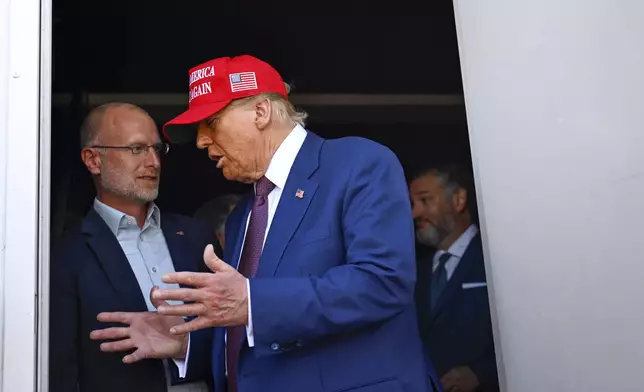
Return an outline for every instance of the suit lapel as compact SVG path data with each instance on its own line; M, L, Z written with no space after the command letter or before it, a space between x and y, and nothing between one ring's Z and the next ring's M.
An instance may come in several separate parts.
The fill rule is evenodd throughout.
M290 175L282 194L279 204L271 225L271 229L267 238L260 260L257 276L262 277L273 276L278 266L287 245L294 234L310 204L311 201L317 190L317 184L311 180L298 176ZM303 191L304 196L301 198L296 197L297 191Z
M274 276L287 245L294 234L306 212L318 188L318 184L310 179L311 175L316 171L319 165L319 155L323 139L309 132L294 162L285 185L262 252L256 276L261 277Z
M230 259L226 260L233 268L237 268L240 259L247 223L248 216L251 210L253 198L252 199L252 192L248 197L244 198L241 203L241 209L240 216L236 219L227 219L227 222L235 222L236 226L231 228L230 232L236 235L230 243L232 245L232 253L225 251L226 254L230 255ZM228 238L226 242L228 243Z
M436 308L432 314L432 319L436 319L440 314L452 296L462 290L462 285L470 274L471 270L477 266L473 263L476 261L475 253L480 251L481 246L480 233L472 239L453 274L449 280L443 292L436 303Z
M192 234L184 232L184 228L177 226L175 220L169 215L163 215L161 219L161 226L166 243L175 271L197 271L197 266L195 263L195 258L194 249L190 249L187 238L186 236Z
M87 243L94 253L100 264L108 279L124 306L123 311L143 311L148 309L145 300L142 295L139 285L128 261L118 241L100 216L99 216L92 207L82 224L82 231L87 237Z

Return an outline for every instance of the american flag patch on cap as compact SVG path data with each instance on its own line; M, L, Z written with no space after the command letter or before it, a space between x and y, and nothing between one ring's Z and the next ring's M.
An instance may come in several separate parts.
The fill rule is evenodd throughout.
M230 74L230 79L231 91L234 92L253 90L258 88L256 78L255 72L244 72L238 73Z

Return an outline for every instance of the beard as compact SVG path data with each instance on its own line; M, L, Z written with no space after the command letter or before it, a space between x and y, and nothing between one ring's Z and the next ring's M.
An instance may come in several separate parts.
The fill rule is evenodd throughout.
M101 166L101 185L104 189L117 196L138 202L142 202L146 203L154 201L158 197L159 187L159 181L157 180L155 186L144 187L137 184L137 178L133 175L117 168L109 168ZM159 178L159 172L153 174Z
M450 230L439 227L439 226L430 225L422 230L416 230L416 236L419 242L424 245L434 248L438 248L441 243L449 236Z
M430 226L422 230L416 231L416 236L419 242L424 245L435 248L437 248L441 240L438 230L434 226Z

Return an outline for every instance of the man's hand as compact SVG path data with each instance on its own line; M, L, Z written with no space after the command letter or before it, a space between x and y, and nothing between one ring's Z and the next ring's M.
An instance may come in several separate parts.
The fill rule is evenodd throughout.
M446 392L475 392L479 386L479 380L469 367L465 366L461 366L449 370L441 379L441 383L445 391Z
M174 305L164 304L158 307L158 312L165 315L182 316L198 316L193 320L184 324L177 324L171 329L171 333L179 335L205 328L217 326L229 326L246 325L248 321L248 306L247 279L235 269L218 258L215 254L212 245L208 245L204 252L204 260L206 264L213 273L175 272L163 277L164 282L180 284L196 288L164 289L156 290L151 296L156 300L172 300L195 303L190 304Z
M162 315L155 312L112 312L110 313L101 313L96 317L99 321L125 324L127 327L113 327L99 330L95 330L90 333L90 338L94 340L116 340L102 343L100 347L102 352L117 352L137 350L123 358L124 363L133 363L148 358L167 358L184 359L186 355L188 338L187 334L176 335L169 332L171 328L184 324L184 319L180 317ZM153 294L159 288L155 287L151 292L151 299L154 306L158 308L164 301L154 299Z

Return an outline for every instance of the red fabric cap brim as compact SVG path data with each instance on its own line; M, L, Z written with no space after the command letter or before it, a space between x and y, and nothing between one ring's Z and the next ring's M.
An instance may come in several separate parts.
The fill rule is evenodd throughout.
M201 105L197 107L191 108L164 124L162 131L167 140L174 143L177 136L169 134L167 127L174 125L185 125L198 123L217 113L229 104L231 101L223 101L214 103ZM180 132L186 132L182 126Z

